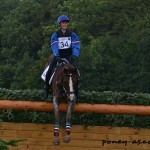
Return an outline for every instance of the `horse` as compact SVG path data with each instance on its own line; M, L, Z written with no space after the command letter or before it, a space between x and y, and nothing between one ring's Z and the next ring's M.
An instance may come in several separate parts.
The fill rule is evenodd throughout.
M63 139L63 140L65 143L69 143L70 142L70 138L71 120L71 114L74 107L77 101L78 84L79 78L80 75L78 70L77 67L73 66L68 60L62 58L61 61L57 67L50 85L51 91L53 98L54 116L55 117L54 124L54 139L53 143L54 145L58 145L60 143L59 140L59 104L60 100L64 99L67 101L68 105L66 116L66 120L65 135Z

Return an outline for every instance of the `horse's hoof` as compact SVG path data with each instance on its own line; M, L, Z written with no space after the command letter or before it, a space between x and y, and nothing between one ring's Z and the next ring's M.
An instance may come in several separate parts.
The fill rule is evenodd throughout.
M63 140L64 143L69 143L70 142L70 138L68 137L64 137Z
M54 145L59 145L60 143L59 139L54 139L53 144Z

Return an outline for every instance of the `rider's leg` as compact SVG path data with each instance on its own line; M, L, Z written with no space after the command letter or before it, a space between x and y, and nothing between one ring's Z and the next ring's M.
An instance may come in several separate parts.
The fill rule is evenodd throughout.
M78 102L80 95L80 80L78 78L78 86L76 91L75 92L77 99Z
M47 99L48 98L49 88L49 82L52 72L53 68L55 67L57 63L55 57L54 57L50 65L46 75L45 86L46 84L45 93L45 98Z
M78 71L78 77L79 75L78 82L78 86L76 91L75 92L77 99L78 101L80 94L80 79L79 81L80 76L79 69ZM73 66L77 68L76 61L76 59L72 59L72 57L70 57L70 62Z

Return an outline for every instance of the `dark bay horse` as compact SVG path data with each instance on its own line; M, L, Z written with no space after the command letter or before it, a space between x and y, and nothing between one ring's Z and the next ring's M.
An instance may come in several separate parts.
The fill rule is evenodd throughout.
M68 104L68 107L66 115L66 123L65 132L65 136L63 140L66 144L67 143L70 141L70 136L69 138L71 126L71 114L77 99L76 100L77 94L79 77L79 73L78 69L71 64L65 59L62 59L62 61L58 66L54 75L51 83L51 87L53 98L54 116L55 116L54 125L54 136L55 138L53 142L54 145L58 145L59 143L59 104L60 100L65 99Z

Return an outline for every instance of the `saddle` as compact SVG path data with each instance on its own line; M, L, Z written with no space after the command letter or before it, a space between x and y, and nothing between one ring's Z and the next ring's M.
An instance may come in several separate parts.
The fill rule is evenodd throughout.
M69 61L64 58L61 58L61 62L59 64L58 62L56 66L52 71L52 73L49 81L49 85L50 85L55 74L58 69L62 67L67 63L69 63ZM45 82L46 78L46 74L49 68L49 66L48 65L42 74L41 77Z

